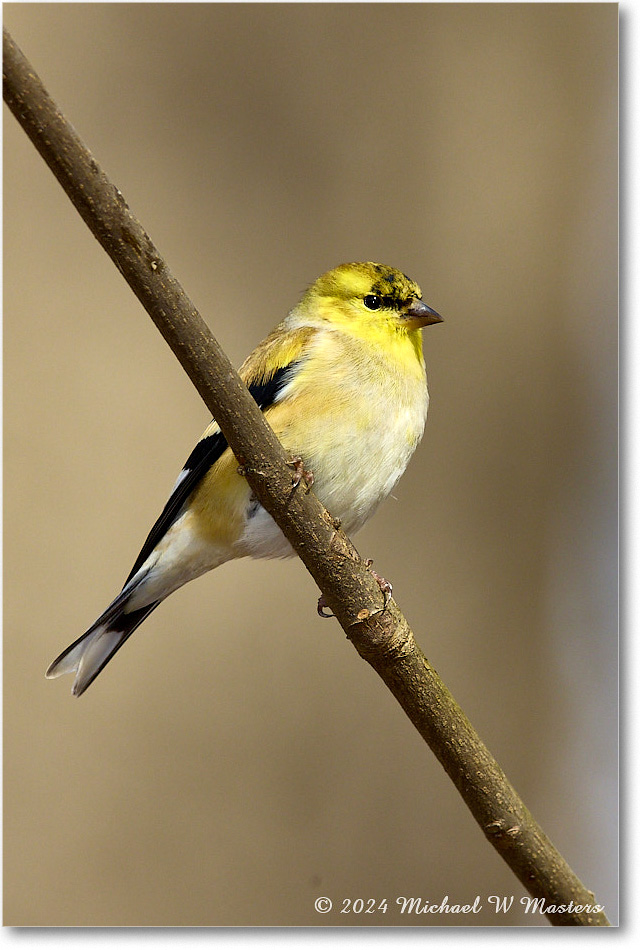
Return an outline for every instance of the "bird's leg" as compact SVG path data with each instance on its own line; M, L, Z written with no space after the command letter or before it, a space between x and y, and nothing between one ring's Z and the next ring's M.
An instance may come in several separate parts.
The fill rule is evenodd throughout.
M294 473L292 477L292 482L293 488L296 488L302 480L305 482L306 488L306 493L310 491L310 489L314 482L314 472L305 469L302 458L300 456L296 456L288 461L288 465L294 469Z

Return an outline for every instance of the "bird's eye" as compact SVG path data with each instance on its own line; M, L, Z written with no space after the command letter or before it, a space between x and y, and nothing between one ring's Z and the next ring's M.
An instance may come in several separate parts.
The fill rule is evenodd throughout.
M382 302L381 297L371 294L364 297L364 303L367 308L374 311L380 309Z

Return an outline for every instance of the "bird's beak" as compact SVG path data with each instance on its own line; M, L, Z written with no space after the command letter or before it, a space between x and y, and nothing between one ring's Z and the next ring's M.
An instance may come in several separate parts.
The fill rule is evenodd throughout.
M404 323L412 329L421 328L428 325L443 322L442 316L419 299L413 298L410 304L405 308L404 319Z

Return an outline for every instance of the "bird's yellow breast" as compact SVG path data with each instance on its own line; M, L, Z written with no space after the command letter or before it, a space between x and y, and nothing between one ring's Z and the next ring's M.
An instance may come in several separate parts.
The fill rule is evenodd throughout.
M418 358L413 342L409 338L394 340L388 348L379 347L334 330L318 333L311 353L289 385L284 399L268 410L267 418L287 451L301 456L306 467L315 473L314 490L333 516L341 519L348 531L359 529L400 478L423 432L428 404L428 397L423 357Z

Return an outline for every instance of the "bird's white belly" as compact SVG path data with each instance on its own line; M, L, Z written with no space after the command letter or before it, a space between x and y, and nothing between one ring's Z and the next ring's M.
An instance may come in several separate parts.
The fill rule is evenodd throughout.
M373 513L381 501L388 495L403 473L422 434L425 416L415 409L406 408L397 411L392 418L384 416L360 427L349 419L335 428L333 449L323 461L312 458L310 465L315 473L315 492L334 517L340 519L347 533L358 531Z
M362 413L351 416L343 413L332 419L320 419L318 432L306 431L306 445L298 445L294 452L302 456L304 467L314 473L314 491L333 517L339 519L344 530L349 534L359 530L391 491L405 470L423 432L428 400L424 399L415 400L414 405L378 415L373 411L369 418ZM257 557L287 557L293 555L293 550L270 515L256 502L249 511L245 531L236 546L239 554ZM332 450L328 451L328 421L332 435Z

